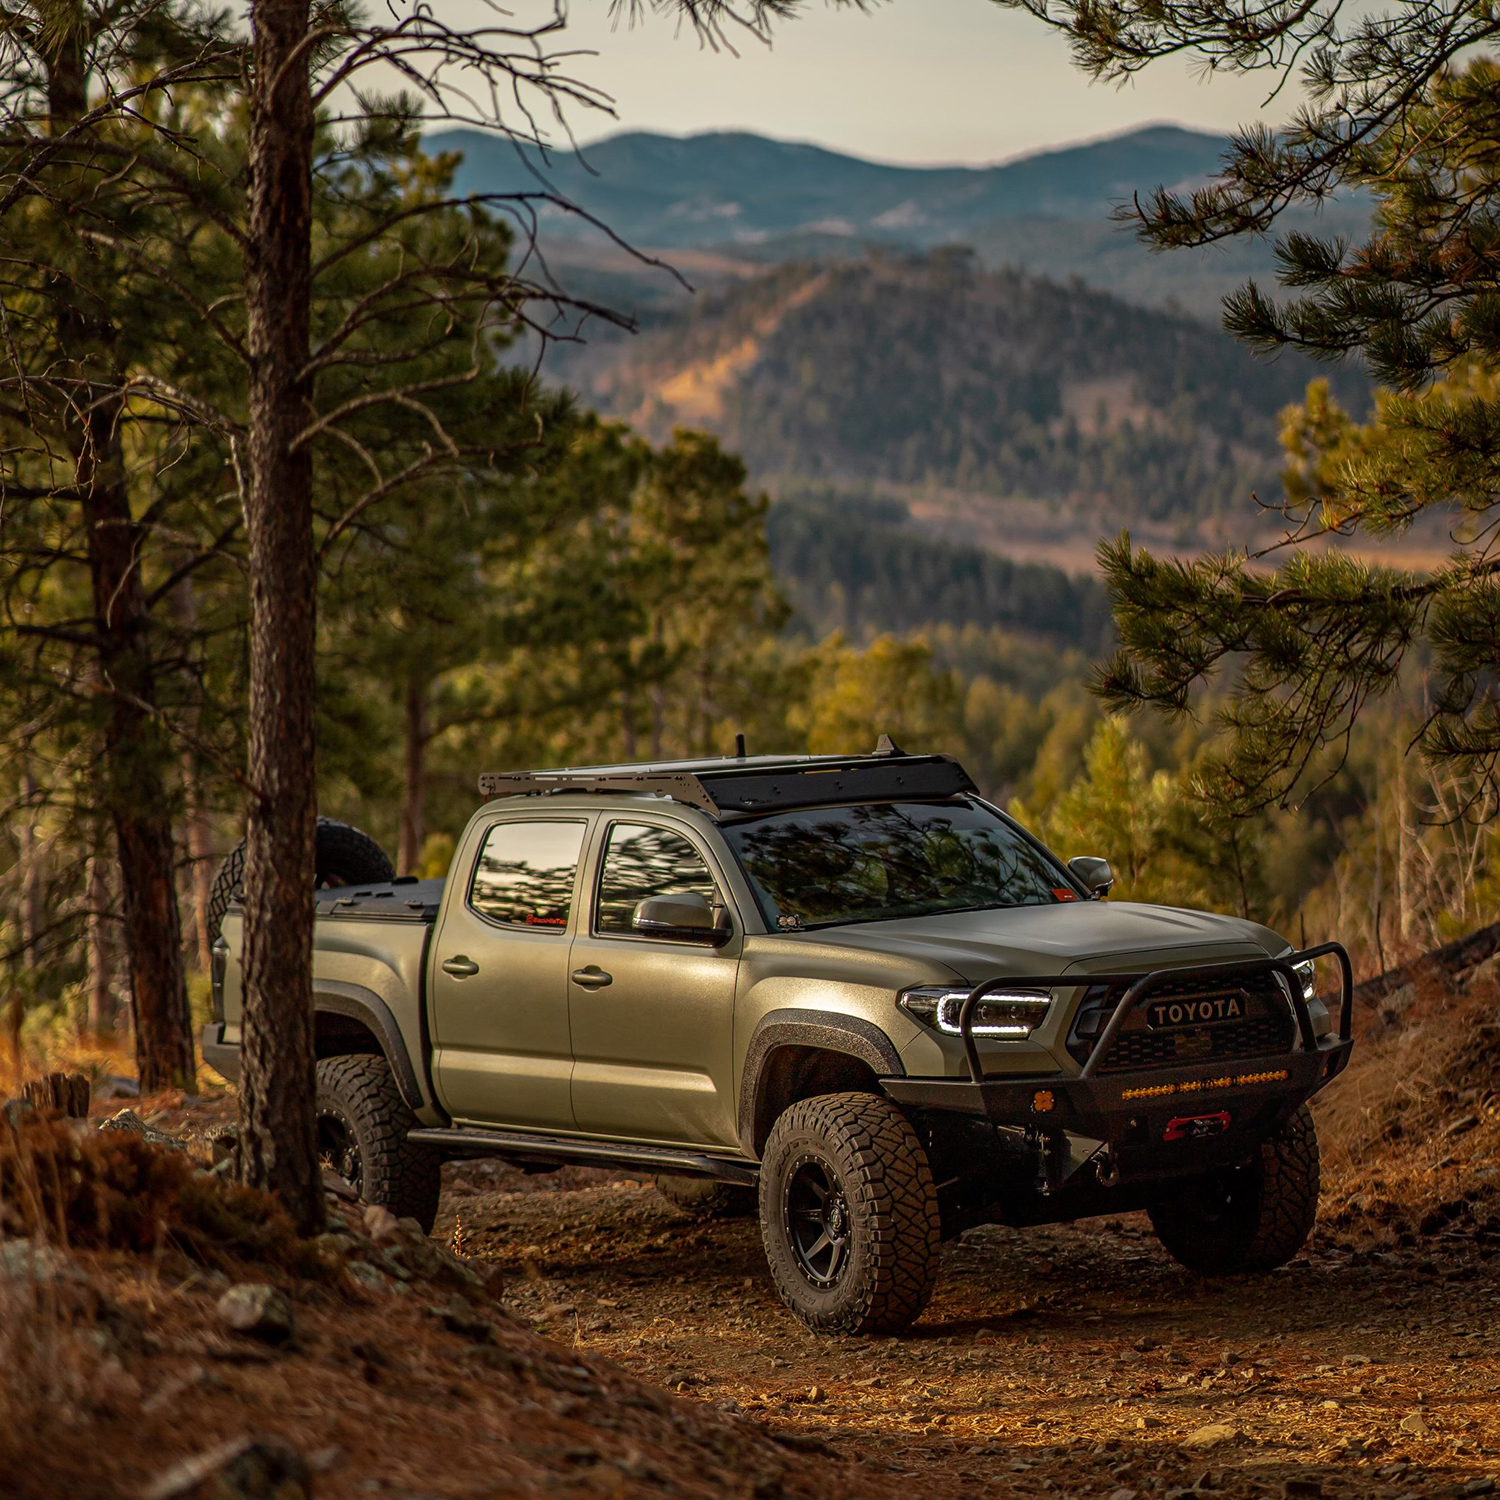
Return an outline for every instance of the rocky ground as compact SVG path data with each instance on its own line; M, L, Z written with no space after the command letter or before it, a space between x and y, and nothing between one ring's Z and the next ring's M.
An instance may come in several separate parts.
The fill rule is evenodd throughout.
M1143 1217L1043 1230L976 1229L947 1249L939 1292L917 1330L901 1339L828 1339L812 1336L782 1310L765 1276L753 1222L690 1223L644 1185L608 1181L551 1192L509 1192L466 1167L444 1205L450 1233L458 1215L472 1252L508 1271L506 1302L558 1338L707 1404L819 1442L875 1474L982 1491L1135 1497L1195 1488L1232 1494L1365 1495L1488 1494L1500 1476L1500 1290L1490 1258L1500 1246L1500 1219L1488 1217L1402 1247L1391 1239L1325 1234L1314 1250L1271 1277L1208 1282L1185 1273L1160 1252Z
M1359 1062L1318 1105L1326 1168L1321 1223L1307 1251L1271 1277L1202 1281L1166 1258L1142 1216L1043 1230L976 1229L947 1247L939 1292L918 1326L904 1338L832 1339L809 1335L775 1300L752 1220L695 1222L636 1180L573 1169L531 1177L493 1161L450 1166L439 1224L430 1242L345 1204L319 1267L185 1256L165 1242L151 1254L92 1251L68 1257L92 1290L81 1307L72 1273L35 1285L19 1308L12 1241L0 1241L0 1405L0 1496L210 1500L232 1494L444 1500L545 1494L780 1497L1024 1494L1151 1500L1158 1496L1485 1496L1500 1478L1500 1107L1489 1089L1500 999L1490 978L1464 990L1399 996L1368 1018ZM258 1437L272 1444L257 1460L268 1474L284 1441L300 1466L294 1488L216 1490L173 1464L222 1442ZM235 1106L230 1099L136 1103L149 1122L197 1148ZM269 1285L289 1300L291 1336L237 1326L222 1300L235 1284Z

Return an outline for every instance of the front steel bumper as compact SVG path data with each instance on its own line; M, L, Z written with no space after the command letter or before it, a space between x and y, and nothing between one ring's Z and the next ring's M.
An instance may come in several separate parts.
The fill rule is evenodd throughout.
M959 1023L969 1078L882 1078L884 1093L906 1108L978 1118L1036 1142L1050 1188L1059 1187L1088 1160L1096 1161L1101 1181L1205 1168L1238 1157L1277 1128L1346 1066L1352 1049L1352 972L1346 950L1334 942L1281 958L1160 970L1142 975L1007 976L976 986L961 1007ZM1297 1044L1292 1051L1256 1057L1107 1073L1099 1071L1126 1017L1163 987L1201 980L1213 984L1272 973L1285 978L1285 997L1296 1024ZM991 990L1020 985L1030 990L1076 987L1081 983L1127 987L1078 1076L987 1077L972 1032L974 1009ZM1341 984L1338 1031L1318 1040L1293 964L1326 955L1339 961Z

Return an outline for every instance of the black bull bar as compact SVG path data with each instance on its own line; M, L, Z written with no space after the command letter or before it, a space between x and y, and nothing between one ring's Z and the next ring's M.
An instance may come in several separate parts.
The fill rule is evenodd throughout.
M1352 1047L1352 966L1343 945L1333 942L1274 958L1161 969L1142 974L1081 974L995 978L975 986L961 1005L958 1022L969 1078L884 1078L881 1087L899 1104L982 1116L995 1125L1023 1127L1044 1136L1076 1138L1073 1168L1105 1146L1113 1164L1149 1170L1159 1164L1164 1145L1180 1143L1197 1162L1227 1155L1273 1130L1346 1066ZM1290 1052L1100 1074L1126 1018L1162 988L1200 981L1214 983L1278 974L1296 1025L1297 1043ZM990 993L1017 988L1040 990L1127 986L1078 1075L986 1075L973 1032L975 1010ZM1318 1040L1294 965L1323 957L1335 957L1341 970L1337 1033Z

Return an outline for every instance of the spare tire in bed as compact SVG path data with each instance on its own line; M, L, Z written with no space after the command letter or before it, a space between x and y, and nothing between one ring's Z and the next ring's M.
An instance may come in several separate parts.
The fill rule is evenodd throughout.
M318 817L316 833L316 886L323 887L382 883L391 880L396 873L392 862L376 841L356 827L328 818ZM231 902L242 894L245 859L245 842L242 838L224 859L212 883L208 911L209 940L216 940Z

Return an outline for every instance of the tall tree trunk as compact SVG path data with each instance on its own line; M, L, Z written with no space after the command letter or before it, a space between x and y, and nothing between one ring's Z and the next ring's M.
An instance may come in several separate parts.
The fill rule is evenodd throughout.
M113 971L108 916L110 897L103 828L96 832L88 861L86 886L87 920L87 1032L96 1037L113 1036L116 1024L115 1006L112 988Z
M21 935L24 961L28 970L34 970L40 960L39 939L43 921L43 883L41 850L36 828L36 782L28 761L24 761L20 776L20 817L18 827L18 862L20 874L20 901Z
M212 955L212 939L209 930L209 904L212 886L212 825L202 799L202 789L196 758L191 750L185 750L182 757L182 772L185 800L185 817L189 862L189 886L193 923L193 933L198 969L202 972L209 971Z
M407 681L405 705L405 748L403 796L398 856L399 869L403 873L416 873L419 868L425 833L425 756L430 737L428 701L429 683L415 672Z
M105 309L88 305L74 288L60 284L54 289L58 343L63 359L74 362L84 378L65 422L79 492L90 577L100 681L109 695L109 716L103 728L104 804L113 822L120 868L125 942L131 981L137 1061L142 1092L192 1085L195 1069L175 879L175 850L165 774L168 747L155 712L156 686L149 636L150 616L140 573L145 534L131 513L119 430L123 411L116 381L96 383L96 375L114 361L114 332ZM54 131L76 121L87 107L86 66L82 33L72 33L58 45L49 76L49 107Z
M316 590L310 450L296 439L310 421L311 169L314 122L309 79L308 0L253 0L248 152L250 187L244 273L250 365L247 518L251 600L248 777L252 789L247 819L243 965L244 1029L241 1092L241 1164L246 1181L277 1193L303 1232L316 1232L326 1219L315 1145L315 1088L311 976L315 819L315 750L314 727Z
M196 950L196 966L200 972L207 972L211 965L212 936L209 930L209 908L212 886L212 822L204 802L202 781L197 754L191 746L183 746L180 763L185 807L185 830L189 856L187 886L193 926L193 946ZM198 618L197 600L192 577L183 579L174 592L179 622L188 632L196 629ZM196 731L198 715L194 712L191 720Z

